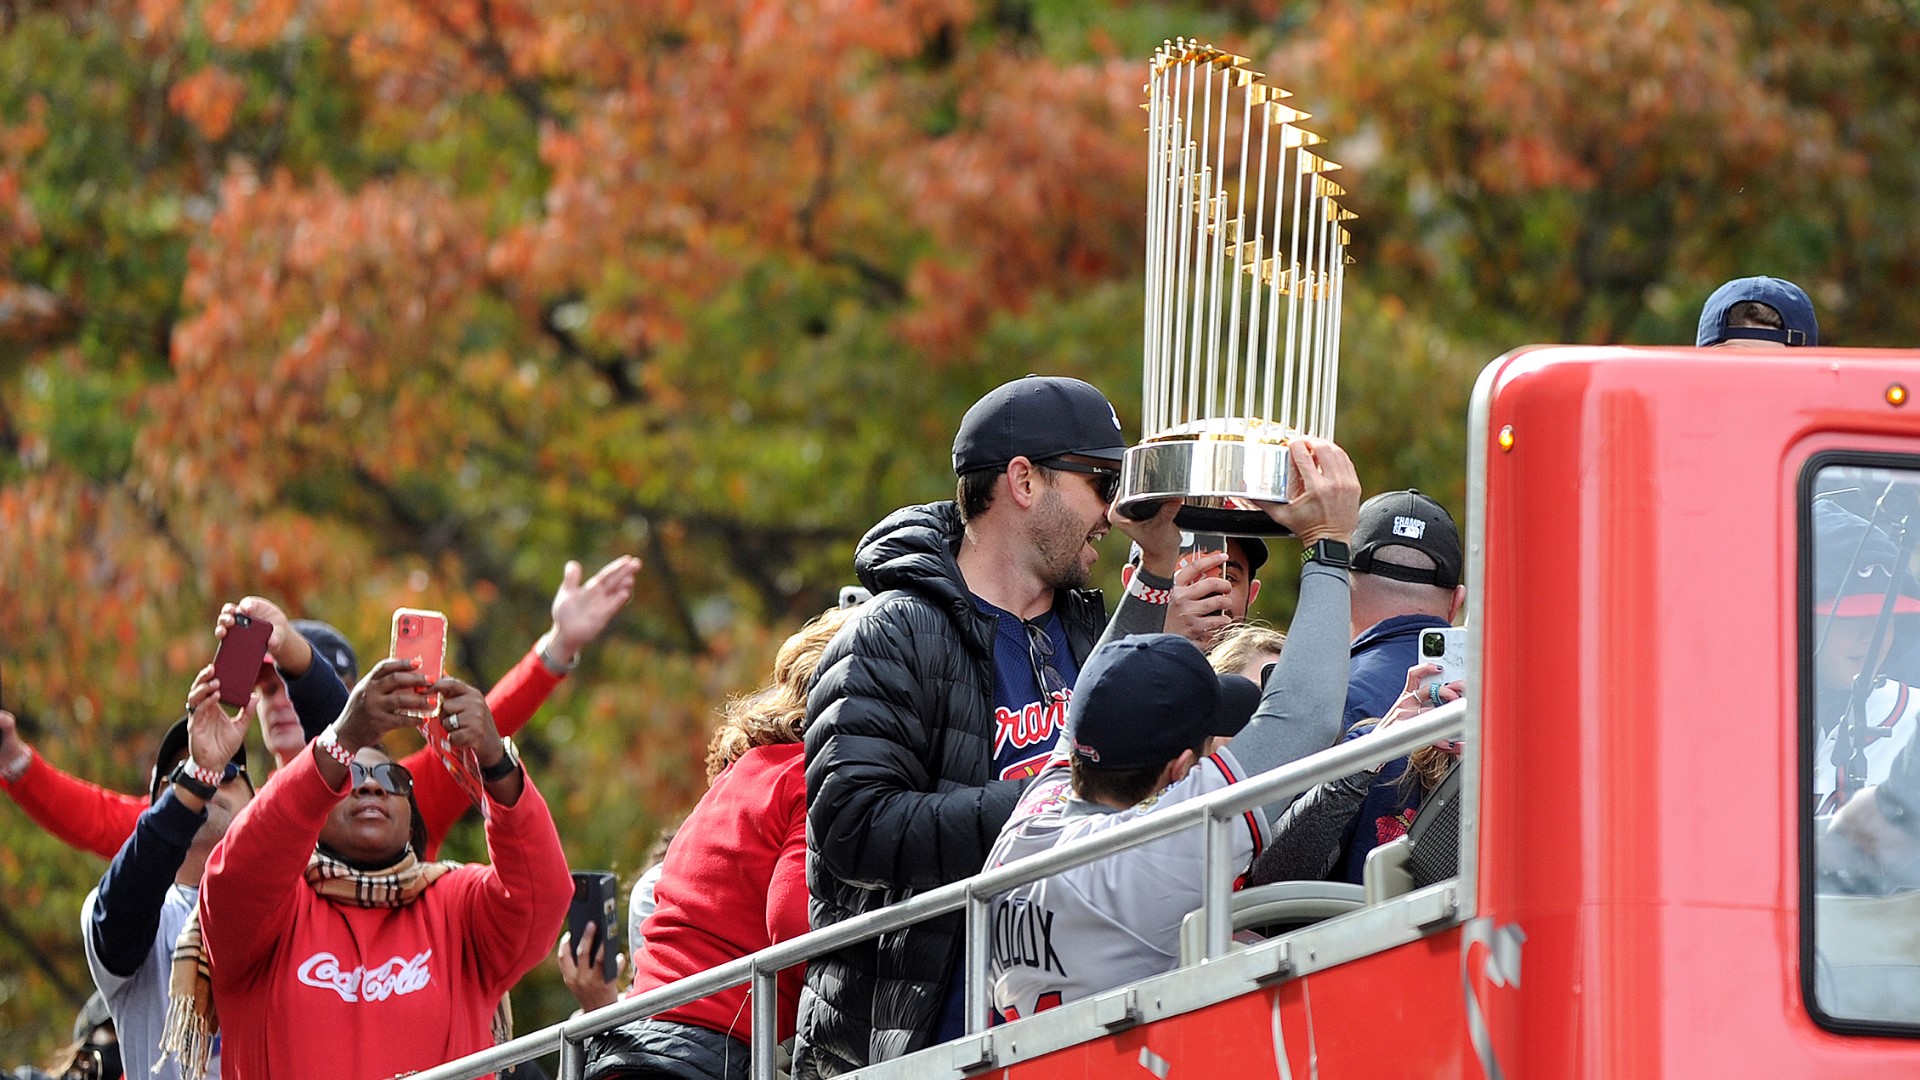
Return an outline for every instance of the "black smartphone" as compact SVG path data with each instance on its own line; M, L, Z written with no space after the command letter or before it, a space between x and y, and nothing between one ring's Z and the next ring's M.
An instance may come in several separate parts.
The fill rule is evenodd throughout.
M618 970L618 959L625 951L625 928L617 916L617 879L613 873L593 871L574 871L572 875L574 890L567 921L570 947L573 951L576 965L582 961L576 950L588 923L596 925L595 944L602 949L602 978L611 983Z
M219 697L224 704L237 708L246 706L258 681L261 667L266 657L273 624L235 612L232 624L221 641L214 662L214 673L221 685Z

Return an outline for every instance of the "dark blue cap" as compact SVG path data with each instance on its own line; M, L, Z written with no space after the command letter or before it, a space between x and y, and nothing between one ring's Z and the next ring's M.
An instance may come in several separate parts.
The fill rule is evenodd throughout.
M1728 281L1713 292L1703 308L1697 329L1696 346L1706 347L1731 339L1763 340L1791 346L1813 346L1819 344L1818 325L1813 306L1806 292L1790 281L1764 276L1755 276ZM1768 306L1781 314L1784 328L1726 326L1731 307L1744 302L1753 302Z
M1120 463L1127 447L1116 411L1100 391L1082 380L1064 377L1030 375L995 388L970 407L963 418L953 446L953 464L956 475L987 468L1001 468L1017 456L1037 462L1070 453Z
M344 684L350 687L358 681L357 657L351 646L337 628L327 623L316 620L300 619L291 621L292 628L306 638L318 658L334 670Z
M1184 637L1162 633L1130 636L1106 644L1092 654L1079 673L1068 710L1067 729L1073 754L1086 767L1107 771L1160 767L1209 736L1231 737L1244 728L1261 701L1261 688L1239 675L1216 675L1198 647Z

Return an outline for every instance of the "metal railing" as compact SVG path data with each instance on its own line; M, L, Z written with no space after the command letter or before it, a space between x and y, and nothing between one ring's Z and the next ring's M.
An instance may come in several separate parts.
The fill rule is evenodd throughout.
M831 951L965 908L966 1022L969 1036L989 1025L990 902L1000 893L1196 826L1205 828L1206 859L1202 906L1207 958L1225 956L1231 947L1231 882L1242 867L1231 866L1232 827L1241 814L1442 739L1459 737L1466 727L1466 702L1461 699L1382 732L1340 744L1200 798L1148 814L1114 828L920 894L897 904L785 941L753 954L414 1075L414 1080L469 1080L558 1050L561 1054L560 1080L580 1080L585 1070L585 1040L633 1020L655 1015L748 982L752 1004L751 1070L755 1080L772 1080L776 1072L777 973Z

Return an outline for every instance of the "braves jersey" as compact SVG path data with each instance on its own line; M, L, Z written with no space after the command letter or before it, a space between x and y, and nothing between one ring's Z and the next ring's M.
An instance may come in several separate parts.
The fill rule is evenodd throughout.
M1176 968L1182 918L1201 905L1205 850L1195 827L1020 887L995 899L991 908L993 1006L1009 1021ZM1225 748L1197 764L1187 776L1156 797L1122 811L1074 797L1064 754L1055 756L1022 797L991 851L986 866L992 869L1218 790L1246 775ZM1234 865L1247 866L1268 841L1267 822L1250 811L1233 832Z
M1920 691L1897 681L1883 680L1869 693L1863 711L1871 735L1864 748L1867 767L1866 786L1876 785L1886 778L1894 758L1913 737L1920 706ZM1842 726L1837 724L1823 735L1814 760L1814 790L1818 815L1831 814L1847 799L1845 780L1846 763L1834 764L1833 756Z

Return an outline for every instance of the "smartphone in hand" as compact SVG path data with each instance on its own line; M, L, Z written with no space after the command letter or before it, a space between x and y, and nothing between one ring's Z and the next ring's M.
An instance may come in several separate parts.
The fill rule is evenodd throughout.
M447 621L444 614L436 611L402 607L393 612L390 656L421 661L417 671L431 683L439 681L444 675ZM440 707L439 696L434 694L427 697L428 703L418 715L423 719L438 716Z
M272 631L272 623L235 612L232 624L221 641L214 662L214 674L220 683L219 699L228 706L240 708L248 704L265 660Z
M1422 680L1422 689L1435 683L1442 684L1465 680L1467 676L1466 639L1467 630L1461 626L1442 629L1429 629L1421 631L1419 639L1419 659L1421 663L1440 665L1442 670L1438 675Z
M1227 552L1227 537L1220 534L1183 532L1181 554L1176 564L1176 572L1204 556ZM1207 571L1203 576L1226 577L1224 563Z
M577 948L588 923L595 924L595 946L601 948L601 971L603 980L611 982L618 972L619 957L625 952L625 927L617 915L617 879L613 873L596 871L574 871L572 875L574 890L567 921L569 940L576 964L582 963Z

